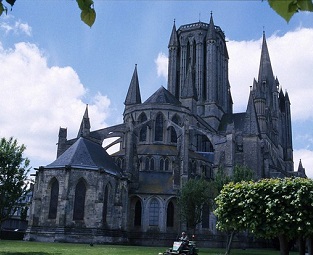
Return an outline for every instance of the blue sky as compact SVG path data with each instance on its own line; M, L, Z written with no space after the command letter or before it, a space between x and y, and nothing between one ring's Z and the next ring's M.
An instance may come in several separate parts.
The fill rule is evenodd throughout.
M242 112L246 110L249 88L257 77L261 50L261 38L264 29L266 35L274 74L278 77L283 91L288 91L291 103L293 131L294 161L297 170L300 157L309 177L313 177L313 27L313 13L297 13L288 24L271 9L266 1L110 1L94 0L97 16L95 24L90 28L80 21L80 11L75 1L63 0L27 1L17 0L13 10L0 17L0 72L2 91L0 95L0 136L13 136L27 146L26 154L34 167L51 163L56 158L56 145L59 127L68 127L68 139L76 136L86 104L88 103L92 129L118 124L122 122L123 104L135 65L137 64L142 100L146 99L161 86L167 87L166 73L167 69L166 63L168 52L167 47L174 20L177 28L182 25L199 21L209 22L211 10L215 24L221 27L228 39L229 63L229 76L235 112Z

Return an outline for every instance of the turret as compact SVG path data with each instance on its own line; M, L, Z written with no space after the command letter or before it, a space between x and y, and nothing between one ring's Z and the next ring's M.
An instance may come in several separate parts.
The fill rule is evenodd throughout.
M305 168L303 167L301 159L300 159L298 167L298 175L299 177L303 177L306 178L307 176L306 175Z
M137 104L141 104L141 98L139 84L138 76L137 71L137 65L135 65L135 67L131 81L129 87L124 104L126 108L133 105Z
M260 131L259 124L256 111L254 102L253 97L253 90L251 90L250 93L246 113L244 125L244 133L247 135L256 135L256 136L260 135Z
M179 47L179 43L176 29L175 20L174 22L170 39L168 47L169 51L168 75L168 91L172 93L176 98L179 98L179 93L180 93L178 81L178 77L177 73L179 69L177 60L178 58L177 54L178 54Z
M65 150L67 149L66 145L67 141L67 128L64 128L60 127L59 130L58 140L57 147L57 158L61 155L62 155Z
M287 155L287 160L293 161L293 151L292 138L292 134L291 117L290 102L289 97L287 91L285 93L285 109L286 127L286 141Z
M77 133L77 138L82 137L80 136L87 137L88 137L90 133L90 122L88 114L88 105L86 105L85 114L84 112L83 118L81 122L80 128L78 134Z

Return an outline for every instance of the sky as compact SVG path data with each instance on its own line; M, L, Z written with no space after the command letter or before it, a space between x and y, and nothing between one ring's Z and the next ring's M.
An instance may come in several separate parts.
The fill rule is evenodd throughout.
M75 0L47 0L43 1L17 0L13 8L0 18L0 137L13 137L26 146L25 156L29 158L33 168L47 165L55 160L59 127L67 128L68 139L76 138L87 103L92 130L122 123L125 98L135 66L137 65L142 102L162 86L167 88L167 70L168 44L174 21L178 29L182 25L200 21L208 23L212 12L215 25L220 26L226 35L229 58L229 78L234 105L234 112L245 112L250 88L257 77L260 60L262 35L265 32L274 75L278 78L282 90L288 92L291 104L293 142L295 170L301 160L308 176L313 179L313 13L297 13L288 23L271 9L266 1L209 1L118 1L94 0L94 5L97 15L95 24L90 28L80 20L80 11Z

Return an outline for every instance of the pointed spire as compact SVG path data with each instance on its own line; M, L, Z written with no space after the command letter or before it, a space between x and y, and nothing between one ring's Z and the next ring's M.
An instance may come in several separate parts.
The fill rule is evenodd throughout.
M170 40L168 46L169 47L177 47L179 45L178 42L177 30L176 29L175 20L174 18L174 22L171 34Z
M264 30L263 33L263 39L262 46L260 63L258 81L259 83L268 82L266 81L270 82L275 79L274 78L270 58L267 45L265 34Z
M84 113L82 121L80 127L77 137L78 138L82 136L86 137L87 136L90 134L90 122L88 114L88 105L87 103L86 108L85 113Z
M209 26L208 31L207 40L215 40L216 38L215 26L214 24L212 12L211 13L211 14Z
M303 167L301 159L300 159L298 168L298 172L305 175L305 168Z
M255 78L254 77L253 83L252 90L255 91L257 87L257 82Z
M138 76L137 71L137 64L136 64L130 84L127 94L124 104L126 105L141 104L141 98L139 84Z
M252 135L259 135L260 133L260 128L258 122L256 110L253 97L254 91L252 90L250 90L249 98L247 107L245 121L244 126L244 130L245 134Z
M287 90L285 93L285 99L287 103L288 101L290 105L290 101L289 96Z
M281 112L285 112L285 105L286 107L285 102L285 97L283 92L281 88L279 94L279 104Z

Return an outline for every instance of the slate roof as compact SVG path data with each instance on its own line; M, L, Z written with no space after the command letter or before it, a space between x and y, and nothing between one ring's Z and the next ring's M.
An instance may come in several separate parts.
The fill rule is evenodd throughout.
M45 169L62 168L66 166L70 166L73 168L91 169L92 170L104 169L107 173L119 176L121 176L121 172L120 168L116 165L111 157L100 144L94 142L83 137L81 137L60 156L53 162L45 167Z
M182 105L181 104L181 103L178 99L162 86L160 89L159 89L144 102L144 104L149 104L153 103L158 104L170 104L178 106Z
M225 114L222 118L219 127L219 131L226 131L227 125L233 123L234 123L234 128L237 130L244 130L244 126L246 114L244 111L243 113Z

